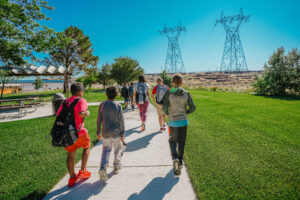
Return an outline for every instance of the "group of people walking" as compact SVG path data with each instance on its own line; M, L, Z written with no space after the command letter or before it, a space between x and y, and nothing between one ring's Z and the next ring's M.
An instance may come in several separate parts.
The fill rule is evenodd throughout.
M141 121L141 132L146 129L147 112L149 104L150 97L157 110L159 121L160 131L163 132L167 129L166 118L168 114L169 139L169 143L171 154L173 161L174 175L180 175L183 164L183 157L188 123L187 114L194 112L196 108L190 94L182 88L183 82L181 74L174 74L172 82L172 89L163 84L163 80L160 78L157 79L157 85L154 87L150 96L150 87L147 83L145 76L141 75L139 77L138 83L124 84L120 94L124 97L125 109L128 109L129 103L133 111L137 104ZM121 159L124 152L125 139L125 128L122 107L115 99L118 95L118 89L114 86L109 86L106 90L107 101L101 103L98 110L97 125L97 137L98 141L103 141L103 148L99 172L100 180L108 180L107 169L109 162L109 157L112 149L114 153L114 168L113 173L117 174L121 168ZM84 126L84 118L90 115L88 109L86 100L83 98L84 88L80 83L75 83L71 85L72 97L66 100L66 103L74 109L74 114L76 125L78 132L78 138L75 143L65 148L68 152L67 164L70 177L68 184L69 187L73 187L78 179L85 179L89 178L91 174L86 168L90 150L90 138L87 131ZM75 154L77 149L82 147L83 149L81 168L76 175L74 170ZM62 111L60 107L57 116ZM76 98L76 105L72 105Z

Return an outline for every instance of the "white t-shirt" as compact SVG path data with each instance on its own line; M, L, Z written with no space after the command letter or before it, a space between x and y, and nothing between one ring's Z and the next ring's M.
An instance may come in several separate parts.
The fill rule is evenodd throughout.
M143 87L138 87L139 86L144 86L145 90L145 102L144 101L143 95L141 93L138 98L140 99L136 99L136 103L142 104L144 103L149 101L148 92L150 89L150 88L149 84L141 82L142 83L135 83L134 86L134 90L137 94L139 92L137 91L138 89L139 88L141 89Z

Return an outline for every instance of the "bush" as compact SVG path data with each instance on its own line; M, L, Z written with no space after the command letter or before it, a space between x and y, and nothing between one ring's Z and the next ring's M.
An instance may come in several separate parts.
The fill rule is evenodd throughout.
M256 76L255 81L253 85L255 93L259 95L271 95L278 96L285 95L288 93L299 94L300 90L300 54L297 49L294 49L285 56L285 51L283 48L279 48L270 58L268 64L265 64L263 72L260 77Z
M163 80L164 84L170 87L172 87L172 77L168 75L168 74L165 69L160 75L160 76Z
M217 89L217 87L212 87L211 86L210 91L214 91L214 93Z

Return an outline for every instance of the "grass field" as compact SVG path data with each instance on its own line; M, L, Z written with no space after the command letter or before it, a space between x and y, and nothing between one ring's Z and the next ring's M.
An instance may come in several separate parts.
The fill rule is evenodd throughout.
M197 111L189 117L190 124L187 138L185 158L190 176L199 199L300 199L300 101L269 98L244 94L219 92L212 92L195 90L190 92L197 107Z
M60 93L63 91L58 90L53 90L55 91L36 92L31 93L13 94L7 94L3 95L3 99L15 99L31 97L39 97L42 99L52 99L55 93ZM87 99L88 102L101 102L105 100L106 100L106 96L104 90L93 90L93 89L89 92L85 92L84 94L84 98ZM123 100L119 95L116 99L117 101L119 100Z
M261 97L246 94L192 90L191 93L198 110L189 116L190 122L186 146L185 159L192 182L199 199L300 199L300 101L291 99L287 100ZM54 121L53 117L21 121L0 123L0 149L1 153L0 158L0 177L2 181L0 185L0 199L39 199L45 195L61 177L67 173L66 164L66 154L63 149L51 147L51 137L46 138ZM97 107L90 107L91 115L85 122L93 142L95 139ZM100 101L105 97L104 93L91 92L85 95L88 101ZM77 162L82 155L77 153Z

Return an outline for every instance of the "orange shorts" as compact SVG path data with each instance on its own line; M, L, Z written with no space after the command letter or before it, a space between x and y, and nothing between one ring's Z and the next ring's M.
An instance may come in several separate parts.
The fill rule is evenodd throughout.
M65 147L65 151L66 150L69 152L73 152L82 147L84 149L85 149L89 148L90 144L90 138L88 134L87 134L80 136L75 143L67 147Z

